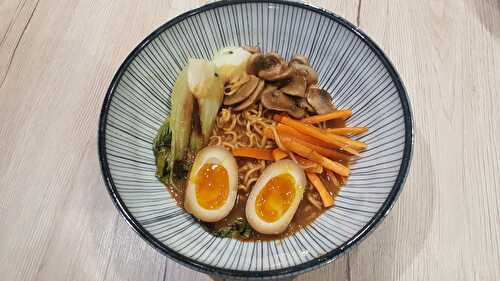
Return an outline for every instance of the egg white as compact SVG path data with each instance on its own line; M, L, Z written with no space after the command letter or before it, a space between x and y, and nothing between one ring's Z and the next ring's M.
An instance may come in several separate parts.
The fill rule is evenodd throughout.
M185 194L184 208L194 216L203 221L208 222L215 222L221 220L228 215L234 205L237 195L238 169L236 161L233 155L223 147L217 146L208 146L198 152L190 173ZM222 165L227 170L229 184L228 185L229 190L227 199L221 207L216 209L206 209L201 206L200 205L196 197L196 187L195 178L199 170L205 163Z
M260 176L252 189L248 198L245 211L247 220L254 230L263 234L279 234L286 230L294 215L302 199L306 184L306 178L304 172L294 161L286 159L278 161L267 167ZM256 211L256 201L257 197L262 190L271 179L282 174L290 174L295 181L295 196L288 210L277 220L273 222L267 222L259 217Z

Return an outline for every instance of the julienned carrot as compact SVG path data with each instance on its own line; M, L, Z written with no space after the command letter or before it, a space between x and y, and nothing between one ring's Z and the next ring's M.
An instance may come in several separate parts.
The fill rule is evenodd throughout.
M352 110L339 110L337 111L331 112L326 114L316 115L305 118L301 120L302 122L310 124L316 124L325 121L342 118L342 119L346 119L352 115Z
M319 164L310 160L297 155L294 156L294 157L301 166L306 167L304 170L307 172L315 173L319 174L323 173L323 167Z
M321 180L316 174L312 173L306 173L307 176L310 182L311 182L318 192L325 207L329 207L333 205L334 201L332 197L324 185L321 181Z
M297 142L295 142L289 137L286 136L279 139L285 147L295 153L301 156L317 163L323 166L324 168L329 169L340 175L344 176L348 176L350 172L349 168L337 162L331 160L321 155L315 151Z
M332 158L336 160L350 160L351 156L333 149L328 148L324 147L329 145L319 140L315 139L312 141L308 139L314 139L307 135L303 135L294 129L288 126L282 124L278 124L276 128L279 136L287 136L291 138L295 141L313 150L326 157ZM274 135L270 129L266 128L264 131L264 135L271 139L274 139ZM324 145L322 146L317 144L319 143Z
M331 148L333 146L330 144L325 142L318 139L302 133L291 127L287 125L280 123L276 124L276 129L278 133L288 134L289 135L315 145L320 146L327 148Z
M366 144L358 141L354 141L348 138L331 134L324 133L321 129L301 122L290 118L285 116L279 118L280 122L291 127L302 133L321 140L336 146L350 153L355 155L359 155L359 152L355 149L362 149L366 148Z
M286 152L278 148L277 148L272 151L272 155L275 161L277 161L285 158L289 155Z
M335 150L326 148L309 143L299 139L295 139L295 141L313 150L326 157L336 160L348 160L352 158L351 156Z
M270 160L270 161L274 160L272 152L273 151L269 149L257 148L233 148L232 150L232 154L237 157L245 157L264 160Z
M357 150L361 150L366 149L367 146L366 143L356 140L351 139L347 137L331 133L327 133L327 135L331 136L340 141Z
M328 128L325 130L329 133L332 133L338 135L355 135L364 133L368 131L368 128L366 127L345 127L343 128Z
M326 157L331 158L337 160L347 160L351 158L349 155L339 152L335 150L326 148L310 143L307 142L300 139L295 139L293 140L313 150ZM283 134L279 134L280 136Z
M355 149L366 149L366 144L362 142L350 139L346 137L333 134L325 133L320 129L316 127L305 124L300 121L292 119L288 117L284 117L281 122L290 126L303 133L319 139L325 142L340 146L343 149L346 145Z

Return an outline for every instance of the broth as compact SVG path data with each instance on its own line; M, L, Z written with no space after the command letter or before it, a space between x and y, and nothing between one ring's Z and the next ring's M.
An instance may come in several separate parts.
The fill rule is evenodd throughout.
M244 241L255 241L259 240L264 241L280 239L291 235L300 229L310 224L328 208L324 208L319 209L307 200L307 193L318 193L309 182L302 200L291 222L287 228L283 233L276 235L267 235L252 231L248 239L234 238ZM216 231L222 228L230 226L237 219L242 218L246 220L245 209L246 204L250 191L246 192L240 189L234 206L230 213L223 219L217 222L211 223L199 222L205 226L208 231ZM187 178L177 178L175 183L176 188L167 185L167 189L180 207L183 208L184 200L184 191L186 186ZM335 199L339 192L340 188L334 188L332 184L328 184L328 176L322 176L330 194ZM345 127L345 121L341 120L336 120L327 124L331 128L338 128ZM258 163L258 161L246 158L237 158L238 167L241 167L248 162L253 162ZM239 176L240 180L244 176L244 172L239 171ZM266 161L266 167L272 163L274 161ZM338 161L348 167L348 162Z

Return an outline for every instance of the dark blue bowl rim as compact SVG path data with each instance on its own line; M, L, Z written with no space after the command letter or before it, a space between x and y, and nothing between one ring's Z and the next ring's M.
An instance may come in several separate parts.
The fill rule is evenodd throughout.
M105 184L114 204L131 227L146 241L161 253L190 268L204 273L218 275L226 277L247 278L276 278L297 275L327 264L346 253L366 237L369 233L375 229L386 216L393 206L401 191L409 171L413 147L413 122L410 101L404 86L398 74L390 61L380 48L363 32L351 23L330 11L303 3L277 0L224 0L210 3L182 14L165 23L150 34L129 54L114 76L105 96L100 115L98 133L98 150L101 170ZM211 266L182 255L171 249L153 236L146 230L142 226L132 215L121 198L113 181L108 164L106 153L106 142L105 135L108 111L116 88L127 68L138 54L152 41L164 31L187 18L206 11L224 6L233 5L244 3L270 3L287 5L302 8L323 15L347 28L359 37L378 57L388 71L397 88L402 105L404 115L405 133L405 144L401 166L394 185L389 195L381 207L369 222L357 233L346 242L337 248L313 260L297 265L280 269L264 271L246 271L227 269Z

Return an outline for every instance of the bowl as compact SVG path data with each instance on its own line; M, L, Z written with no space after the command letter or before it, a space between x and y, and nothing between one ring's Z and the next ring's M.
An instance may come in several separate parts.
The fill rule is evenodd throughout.
M103 103L98 131L100 164L105 182L114 203L127 222L142 238L168 257L192 269L206 273L235 278L277 278L299 274L329 263L365 238L386 216L402 189L409 167L412 151L412 118L409 100L401 79L385 54L366 34L344 19L326 10L296 2L270 1L222 1L208 4L180 15L155 30L130 53L114 76ZM264 51L275 51L288 59L296 53L306 55L319 74L319 84L330 93L339 108L352 108L355 113L347 122L352 126L369 126L371 131L358 138L369 145L362 158L352 164L352 174L337 198L335 205L318 218L315 222L283 240L247 242L213 236L204 230L192 217L179 207L162 184L155 177L155 164L151 142L170 109L170 95L175 79L189 57L210 58L215 50L231 45L257 45Z

